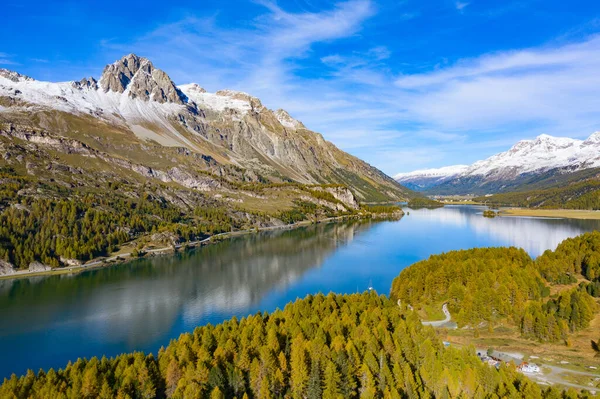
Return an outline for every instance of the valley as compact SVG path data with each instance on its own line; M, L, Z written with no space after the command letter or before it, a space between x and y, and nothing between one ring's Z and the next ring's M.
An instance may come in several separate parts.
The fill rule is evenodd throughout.
M240 326L257 320L259 310L266 327L272 315L282 324L290 308L334 299L339 304L349 301L360 308L367 306L366 314L386 314L390 320L399 317L411 326L412 334L427 334L414 343L418 346L429 340L435 346L444 341L452 342L448 352L426 352L440 359L446 356L474 356L471 347L521 352L535 363L537 355L545 363L568 369L585 370L596 361L588 340L595 340L597 316L585 328L569 334L570 347L561 342L541 342L523 337L518 327L511 322L495 319L492 333L485 324L480 326L476 337L472 328L450 330L419 327L421 323L385 296L366 292L369 285L378 293L387 293L393 278L413 268L415 262L436 254L476 246L486 247L519 245L538 258L547 249L554 249L562 240L599 227L594 220L512 218L486 219L479 214L484 207L446 206L442 208L405 209L408 214L398 221L361 220L311 225L291 230L278 230L228 238L214 244L164 257L144 258L110 268L102 268L72 275L58 275L0 281L0 292L12 292L12 296L3 296L0 304L9 323L0 332L3 353L36 353L12 364L24 369L32 366L30 358L41 368L63 367L68 360L84 357L75 367L83 373L99 361L91 358L97 353L118 357L98 367L98 381L119 372L106 369L112 364L123 362L137 369L142 362L122 353L144 350L147 367L158 361L161 378L152 380L156 391L167 389L167 354L181 351L168 342L183 333L180 343L236 323ZM195 379L199 392L211 392L217 384L224 391L232 389L213 380ZM415 379L422 379L423 389L436 389L435 379L412 370ZM493 370L475 357L467 361L478 374ZM339 318L343 305L336 311L328 305L318 319ZM561 291L577 288L577 283L550 287L549 300ZM339 333L346 345L370 334ZM466 380L459 376L454 382L457 390L468 389ZM0 389L22 386L14 378L8 380ZM370 355L360 352L359 357L371 371ZM334 341L325 340L324 353L334 349ZM433 287L437 276L431 275L422 281ZM385 358L391 370L395 361L391 351ZM194 344L190 349L195 356L205 353ZM117 391L124 388L116 382L105 388ZM244 391L255 392L245 376ZM179 367L189 368L181 357L177 356ZM284 374L283 385L291 383L291 376ZM529 255L520 250L522 260L528 263ZM393 337L409 337L392 329ZM319 362L326 370L328 354ZM364 325L363 329L374 333L376 327ZM280 348L289 364L291 354ZM532 385L531 389L549 389L544 385ZM445 240L431 240L435 236L453 237ZM440 313L441 306L431 305L431 309ZM187 383L172 391L189 389ZM1 369L7 378L13 370ZM543 268L549 277L554 268ZM204 365L209 371L215 365L211 362ZM36 309L26 317L24 309ZM137 382L128 388L138 392ZM505 267L505 262L497 262L499 270ZM34 387L45 382L35 378ZM314 292L337 292L325 296ZM303 330L307 340L311 330ZM498 378L496 371L487 378ZM39 385L35 392L46 392ZM528 378L516 373L514 378ZM364 269L366 262L374 266ZM306 298L290 305L297 298ZM485 294L488 299L498 296Z
M506 218L486 219L480 216L484 206L446 206L442 208L405 209L406 214L398 222L375 219L313 224L291 230L285 229L235 236L192 250L182 250L167 256L136 259L113 267L86 270L76 274L59 274L0 281L0 292L8 293L0 303L6 320L10 321L0 332L0 349L5 353L32 353L0 371L7 377L14 371L21 375L28 368L63 367L67 361L82 357L90 358L100 353L110 357L133 351L154 353L173 338L207 324L217 325L234 317L239 320L257 312L273 312L298 298L320 292L337 292L342 297L364 291L371 285L378 293L389 293L391 281L407 267L434 254L478 246L522 246L533 256L539 256L547 249L553 249L565 238L600 228L595 220ZM523 339L513 325L497 323L493 335L482 326L476 339L471 329L436 331L436 339L450 341L457 347L471 343L482 347L491 346L500 350L519 349L522 353L538 356L543 352L569 355L570 366L594 360L591 349L584 341L593 335L593 321L588 328L573 334L571 348L559 343L538 345L535 340Z
M0 49L0 399L600 399L600 78L600 1L528 1L259 0L162 2L54 1L3 2Z

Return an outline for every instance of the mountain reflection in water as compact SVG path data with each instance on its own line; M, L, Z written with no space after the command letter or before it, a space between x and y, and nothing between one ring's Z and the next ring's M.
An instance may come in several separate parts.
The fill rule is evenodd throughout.
M59 367L79 357L106 356L137 350L156 353L160 346L200 325L220 322L234 316L241 317L260 311L273 311L300 297L320 292L348 293L366 290L370 284L379 292L387 294L393 278L404 268L433 254L467 248L489 246L520 246L535 257L547 249L554 249L562 240L600 227L599 220L545 219L504 217L489 219L482 216L483 206L448 206L444 208L413 210L399 221L336 223L241 236L188 252L134 261L126 264L89 271L80 274L25 278L17 280L0 280L0 352L4 361L0 361L0 378L31 369Z

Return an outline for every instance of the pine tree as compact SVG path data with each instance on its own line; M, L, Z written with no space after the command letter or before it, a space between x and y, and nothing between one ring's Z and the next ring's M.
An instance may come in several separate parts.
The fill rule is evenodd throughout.
M320 399L322 395L322 391L321 372L318 360L314 360L311 362L311 366L309 378L307 386L307 399Z
M340 388L341 379L340 375L337 370L334 363L328 362L328 363L325 369L323 385L323 399L334 399L343 398Z

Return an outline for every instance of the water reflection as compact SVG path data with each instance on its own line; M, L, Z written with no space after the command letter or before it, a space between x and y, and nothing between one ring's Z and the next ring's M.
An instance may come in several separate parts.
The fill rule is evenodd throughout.
M79 274L0 281L0 378L32 368L59 367L76 358L117 354L137 350L156 353L157 349L182 333L206 323L218 323L235 315L239 317L259 311L271 311L309 293L328 292L346 293L365 290L369 286L388 294L392 279L404 268L433 254L464 248L512 245L525 248L531 255L537 256L547 249L553 249L565 238L600 228L600 221L518 218L483 218L483 207L450 206L433 210L413 210L400 221L347 223L320 225L289 231L281 231L243 236L186 253L138 261Z
M482 212L488 207L478 206L446 206L445 208L429 210L427 209L411 210L419 220L439 224L448 224L459 227L473 230L477 235L491 237L505 245L510 245L520 247L524 249L533 256L538 256L548 249L554 249L564 239L578 235L583 232L600 229L600 220L559 219L527 217L499 217L491 219L482 217Z
M233 315L246 315L269 291L282 290L299 279L307 270L320 267L324 261L338 246L351 243L358 232L368 229L369 223L344 223L312 226L300 230L271 232L240 237L173 256L139 260L130 264L90 271L79 275L65 275L0 281L0 349L11 342L30 353L43 353L52 350L60 359L62 348L55 345L60 336L73 336L72 345L109 348L111 344L120 349L112 354L127 350L154 350L175 336L172 331L189 331L199 324L209 321L218 322ZM6 375L5 371L24 371L3 361L0 365L0 376ZM108 353L104 351L96 353L86 350L79 355ZM34 366L35 360L30 358L26 366ZM56 364L64 364L69 359L65 358Z

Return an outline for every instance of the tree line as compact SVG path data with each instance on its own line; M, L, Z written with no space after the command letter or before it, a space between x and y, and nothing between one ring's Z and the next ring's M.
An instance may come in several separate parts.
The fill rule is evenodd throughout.
M563 241L555 251L548 251L533 261L524 250L515 248L480 248L450 252L433 256L402 271L392 284L391 297L419 309L425 309L447 303L455 321L461 326L475 326L483 322L493 325L500 321L506 321L518 327L524 337L545 341L567 340L568 334L588 327L598 309L594 297L600 296L600 232L596 231ZM584 280L579 286L550 296L550 285L575 283L578 277Z
M600 181L596 179L591 179L586 181L569 184L564 186L536 190L518 191L503 193L497 193L490 197L481 197L475 198L475 201L482 202L489 205L496 205L543 208L555 209L557 208L568 209L591 210L600 210Z
M475 354L473 349L445 348L433 328L423 326L414 313L403 310L394 301L374 293L349 295L310 295L270 314L260 313L239 320L235 317L218 325L209 325L196 328L193 333L184 334L159 351L157 357L141 353L125 354L110 359L104 358L80 359L59 370L29 372L22 377L13 376L0 386L0 397L9 398L286 398L328 399L349 398L445 398L465 397L488 398L587 398L588 394L541 387L516 371L514 365L503 365L498 369L487 366Z

